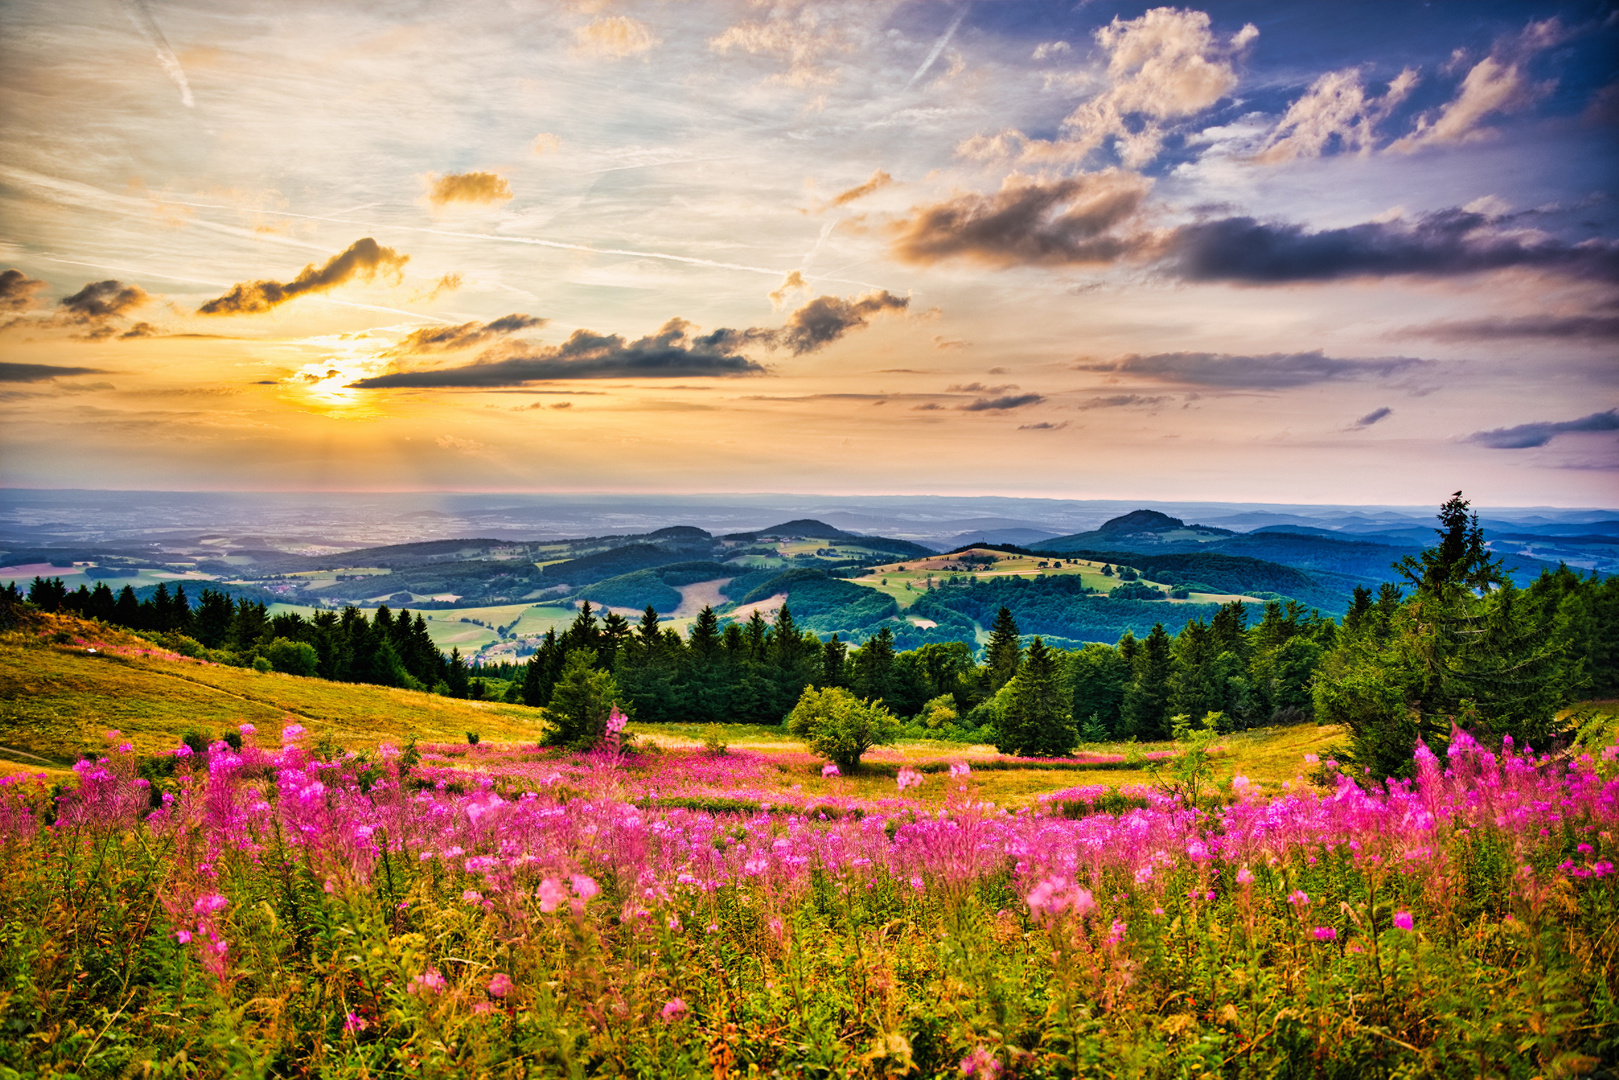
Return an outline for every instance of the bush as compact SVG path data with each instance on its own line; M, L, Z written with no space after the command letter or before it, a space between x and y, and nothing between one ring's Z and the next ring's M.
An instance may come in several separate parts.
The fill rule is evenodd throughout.
M820 690L810 687L805 690L787 720L789 732L807 741L811 752L830 761L842 771L853 771L866 751L872 746L894 742L899 726L896 717L881 704L857 698L847 690L837 687Z
M313 646L307 643L278 637L263 648L263 658L278 672L307 677L316 675L318 668L318 655Z

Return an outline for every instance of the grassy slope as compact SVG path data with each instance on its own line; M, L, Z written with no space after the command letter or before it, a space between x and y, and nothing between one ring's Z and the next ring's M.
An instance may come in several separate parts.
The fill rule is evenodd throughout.
M426 741L459 741L470 730L492 740L533 741L541 731L540 711L516 705L459 701L417 692L341 683L145 655L88 654L82 646L43 645L32 634L0 634L0 746L61 763L71 761L81 751L101 747L103 731L117 729L143 753L172 748L178 735L194 726L215 735L240 723L251 722L270 735L286 723L300 723L313 732L330 731L338 740L356 745L405 740L414 732Z

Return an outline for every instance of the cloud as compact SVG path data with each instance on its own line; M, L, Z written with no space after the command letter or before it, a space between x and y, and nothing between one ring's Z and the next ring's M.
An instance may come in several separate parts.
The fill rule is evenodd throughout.
M31 277L12 267L0 273L0 312L19 312L27 310L34 306L36 293L47 286L45 282Z
M1042 61L1061 54L1065 54L1071 52L1071 44L1064 39L1039 44L1034 49L1031 58L1036 61Z
M1410 153L1432 146L1464 144L1493 136L1494 131L1481 125L1491 115L1523 111L1551 91L1556 81L1532 85L1525 70L1526 62L1536 53L1563 40L1567 36L1556 17L1530 24L1517 37L1502 42L1467 73L1456 97L1441 108L1436 119L1426 114L1419 116L1414 131L1390 145L1389 152Z
M832 207L842 206L861 198L893 183L892 175L878 168L865 183L842 192L833 198L827 206Z
M782 328L717 329L705 335L691 334L692 324L678 317L668 321L657 333L626 344L624 337L577 330L564 344L524 356L486 357L463 367L428 371L399 372L363 379L350 385L361 388L512 386L538 380L627 377L733 376L763 373L766 368L740 354L749 345L789 350L796 356L818 350L884 313L905 310L910 301L883 290L847 300L833 295L820 296L791 313ZM438 344L438 338L471 344L491 336L490 327L507 334L543 322L527 315L513 315L480 327L476 324L414 331L399 347L403 348L418 338L428 348L453 348L461 345Z
M1023 431L1028 430L1059 430L1068 427L1068 421L1063 421L1057 423L1047 422L1019 425L1017 430Z
M1135 169L1157 157L1166 134L1165 122L1187 117L1208 109L1234 89L1239 79L1233 65L1235 56L1259 34L1252 23L1222 42L1212 31L1207 13L1159 6L1132 20L1115 19L1093 35L1107 59L1107 88L1079 106L1062 122L1064 137L1053 140L1033 139L1011 130L988 141L969 140L958 151L968 155L1015 154L1027 162L1078 162L1112 138L1123 163Z
M709 42L710 49L723 55L734 49L754 55L772 56L787 63L786 70L770 79L801 88L835 81L837 72L823 63L836 53L849 51L854 47L850 36L834 22L822 27L821 13L811 6L798 11L796 19L789 14L776 14L768 20L743 23L730 27Z
M947 393L970 393L996 395L1005 393L1006 391L1018 389L1017 384L988 385L977 382L965 384L952 384L945 389Z
M659 44L659 40L645 23L628 16L603 16L575 30L576 43L573 51L578 55L612 59L621 59L647 52Z
M1112 169L1063 179L1043 180L1013 174L1005 179L1000 191L990 195L967 193L938 204L912 209L912 217L893 226L893 252L904 261L926 264L957 257L1001 267L1019 264L1053 265L1113 262L1129 252L1131 243L1110 231L1137 217L1151 184L1139 174Z
M1462 440L1493 449L1525 449L1543 446L1559 435L1573 433L1619 431L1619 409L1611 409L1575 420L1558 422L1535 422L1487 431L1476 432Z
M1299 158L1319 158L1335 138L1341 150L1367 153L1374 147L1376 127L1408 96L1419 80L1417 70L1407 67L1393 80L1382 97L1366 97L1359 70L1352 68L1328 73L1318 78L1301 98L1293 103L1253 160L1266 164L1279 164Z
M494 172L475 171L442 175L428 174L426 180L428 188L427 197L429 203L435 207L443 207L453 203L484 205L511 200L513 196L509 183L505 178Z
M228 293L204 304L197 310L201 314L249 314L266 312L301 295L326 292L358 277L370 282L379 271L399 279L409 258L367 237L359 240L318 268L312 263L306 266L294 280L285 284L267 280L239 283Z
M559 152L561 139L553 133L540 133L535 136L531 143L531 151L537 156L543 156L547 154Z
M162 336L149 322L139 321L118 336L120 340L129 340Z
M990 398L981 398L960 407L961 411L973 411L1010 410L1040 403L1045 400L1045 396L1037 393L1013 395Z
M1379 221L1311 232L1298 223L1265 223L1251 217L1236 217L1184 225L1170 233L1158 249L1167 271L1192 281L1227 281L1260 284L1406 275L1443 277L1519 267L1607 280L1619 280L1619 243L1603 240L1570 243L1559 239L1496 229L1497 219L1478 211L1448 208L1414 220Z
M1127 356L1112 362L1076 365L1077 370L1106 372L1165 382L1236 389L1282 389L1339 380L1358 379L1418 371L1431 366L1432 361L1406 357L1363 358L1327 358L1320 349L1309 352L1253 355L1184 352Z
M105 373L102 368L59 366L26 363L0 362L0 383L15 383L36 382L56 378Z
M691 336L691 324L675 317L656 333L628 343L621 335L601 335L581 328L559 346L543 349L531 355L479 361L457 368L393 373L360 380L350 385L363 389L464 387L479 388L514 386L534 381L612 378L659 378L745 375L762 373L765 369L753 361L717 346L712 336Z
M1354 421L1353 429L1363 429L1371 426L1385 419L1394 412L1390 407L1380 407Z
M1132 394L1122 394L1091 398L1077 405L1077 409L1084 411L1101 408L1141 407L1148 408L1159 406L1172 399L1166 396L1147 396Z
M126 285L119 281L111 279L87 284L78 292L59 301L59 305L73 321L90 324L99 324L109 319L121 316L127 312L146 303L151 297L137 285Z
M1413 336L1444 340L1484 340L1501 338L1606 339L1619 338L1619 315L1549 315L1451 320L1404 328L1394 336Z
M790 293L802 290L807 290L808 286L801 272L795 269L787 275L782 285L778 289L767 294L772 303L773 307L779 307Z
M412 296L411 302L431 302L444 293L455 291L461 288L464 284L464 275L459 272L448 272L440 277L430 289Z
M470 322L458 325L425 327L412 331L389 352L393 355L464 349L501 337L544 326L550 321L545 318L516 313L485 323Z
M863 328L875 317L886 312L904 311L908 308L909 298L895 296L885 289L848 300L832 295L824 295L809 302L790 314L784 327L772 332L749 331L773 346L790 349L796 356L816 350L839 339L852 330Z

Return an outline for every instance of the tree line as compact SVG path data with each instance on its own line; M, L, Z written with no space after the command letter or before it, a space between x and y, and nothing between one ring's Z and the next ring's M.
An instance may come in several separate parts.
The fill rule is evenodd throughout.
M204 587L193 607L182 583L171 592L167 583L159 583L150 596L140 600L129 584L116 594L103 582L68 591L60 578L35 578L25 599L42 611L61 611L155 635L181 653L220 662L331 680L426 690L460 698L484 696L491 682L476 665L469 665L455 649L447 657L432 640L422 614L380 606L370 618L352 605L340 611L318 611L307 618L293 611L271 615L265 603ZM14 601L23 598L14 583L7 587Z

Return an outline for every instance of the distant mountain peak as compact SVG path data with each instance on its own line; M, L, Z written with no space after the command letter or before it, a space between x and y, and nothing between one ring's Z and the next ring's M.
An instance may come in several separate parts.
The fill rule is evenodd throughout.
M813 519L797 519L756 531L757 536L793 536L813 538L838 539L851 535L826 523Z
M1182 520L1152 510L1140 509L1105 522L1095 530L1099 534L1108 535L1130 534L1168 531L1187 527Z

